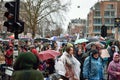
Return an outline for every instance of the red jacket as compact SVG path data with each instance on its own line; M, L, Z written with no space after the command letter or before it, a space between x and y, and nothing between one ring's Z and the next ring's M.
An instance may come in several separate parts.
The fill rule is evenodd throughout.
M13 50L8 49L6 52L5 57L5 61L8 66L11 66L13 62Z

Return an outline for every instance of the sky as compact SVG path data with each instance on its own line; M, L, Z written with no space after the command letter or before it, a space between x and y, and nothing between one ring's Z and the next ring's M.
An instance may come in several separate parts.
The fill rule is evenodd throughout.
M68 14L69 19L73 19L78 18L86 19L87 18L87 14L88 14L91 7L98 1L101 1L99 0L71 0L72 3L71 8ZM12 0L3 0L6 1L14 1ZM77 7L80 6L79 8Z
M68 11L68 15L67 18L68 16L67 20L66 20L64 25L63 26L63 27L65 30L66 33L67 27L71 19L77 19L75 18L79 19L77 18L83 19L87 19L87 15L89 12L91 7L93 7L96 2L101 1L99 0L70 0L72 1L71 6L71 8L69 12ZM79 7L78 8L78 6L79 6Z
M98 1L100 0L71 0L72 2L71 8L69 14L68 14L70 19L80 18L85 19L87 18L87 14L88 14L91 7ZM79 8L77 7L80 6Z
M65 21L65 24L63 25L63 28L67 29L67 26L68 26L69 22L71 19L81 18L81 19L87 19L87 14L89 13L91 7L94 6L95 3L98 1L100 1L100 0L71 0L72 3L71 3L71 8L70 8L70 11L68 12L68 15L67 15L68 19ZM8 0L5 0L8 1ZM10 0L9 1L10 1ZM79 7L78 7L79 6Z
M88 14L91 7L98 1L101 1L99 0L71 0L72 2L71 8L68 14L70 20L71 19L79 18L86 19L87 18L87 14ZM12 0L4 0L7 1L14 1ZM77 7L80 6L79 8Z

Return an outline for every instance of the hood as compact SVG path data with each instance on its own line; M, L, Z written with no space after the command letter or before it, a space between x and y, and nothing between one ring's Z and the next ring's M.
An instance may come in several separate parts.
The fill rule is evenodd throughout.
M113 56L113 60L115 61L115 57L118 56L120 57L119 53L115 52ZM120 58L119 59L120 61Z
M96 49L92 50L91 49L90 55L99 54L99 51Z
M14 66L15 69L20 69L18 70L25 69L34 69L35 64L37 64L37 58L34 54L30 52L25 52L27 53L20 53L18 56Z

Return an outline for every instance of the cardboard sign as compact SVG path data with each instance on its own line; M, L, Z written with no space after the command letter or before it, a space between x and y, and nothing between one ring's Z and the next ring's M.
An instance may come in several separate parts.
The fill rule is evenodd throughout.
M10 76L12 76L13 70L13 68L9 67L7 67L5 71L5 75L6 74Z
M110 56L107 49L103 49L99 52L101 52L101 55L99 55L103 58L107 58L110 57Z

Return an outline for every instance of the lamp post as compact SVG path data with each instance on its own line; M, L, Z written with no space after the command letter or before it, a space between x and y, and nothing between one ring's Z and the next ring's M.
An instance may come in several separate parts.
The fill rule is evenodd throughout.
M116 27L115 30L115 39L118 40L118 27Z

